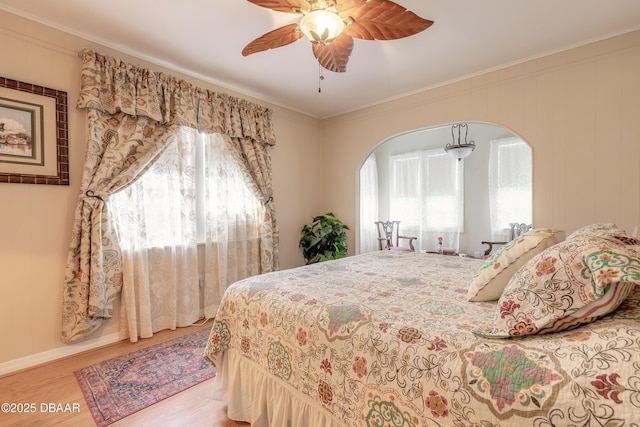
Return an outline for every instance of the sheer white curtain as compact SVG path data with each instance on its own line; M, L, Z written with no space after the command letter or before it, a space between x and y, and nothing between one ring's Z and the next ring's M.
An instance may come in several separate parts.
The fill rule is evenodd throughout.
M178 132L157 161L135 183L109 197L108 210L115 224L122 253L123 271L123 284L121 298L121 333L134 341L139 337L145 338L160 330L192 324L201 317L198 277L198 262L196 231L195 155L196 141L193 130L185 128Z
M463 230L463 208L464 192L463 161L459 162L440 149L420 151L390 156L390 173L391 177L390 190L390 219L401 220L401 234L418 237L417 245L421 250L438 251L438 238L442 236L444 248L459 251L459 235Z
M191 128L182 128L157 161L133 184L110 197L108 207L116 226L123 259L123 274L121 332L133 341L140 337L149 337L156 331L189 325L201 318L214 316L222 294L229 284L240 279L260 272L260 259L258 237L258 221L262 216L262 207L247 186L239 166L227 148L222 135L204 135Z
M519 138L514 137L490 140L489 179L489 190L491 233L493 241L504 241L509 239L510 222L531 224L532 220L532 156L530 147Z
M389 192L389 213L390 217L385 219L400 221L399 231L400 235L419 237L414 244L416 250L425 248L421 233L423 225L422 180L422 152L411 152L390 156L389 170L390 175ZM402 245L403 241L398 243Z
M264 208L246 185L245 177L232 154L227 148L223 136L216 134L204 136L204 173L205 177L204 198L204 250L204 315L208 318L214 317L224 292L229 284L241 279L260 273L260 221L264 214Z
M459 236L464 230L464 160L458 161L439 149L423 152L423 161L426 165L425 182L423 189L423 195L425 202L425 210L423 218L425 225L421 236L426 243L426 250L438 250L437 242L439 237L443 238L443 247L459 252Z
M378 234L374 222L378 220L378 182L377 163L375 154L372 154L365 162L360 171L360 253L364 253L378 250Z

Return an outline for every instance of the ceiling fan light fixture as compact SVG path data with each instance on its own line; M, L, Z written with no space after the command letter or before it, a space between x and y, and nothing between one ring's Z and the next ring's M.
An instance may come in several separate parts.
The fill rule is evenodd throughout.
M347 65L354 47L354 38L366 40L393 40L411 36L425 30L432 25L433 21L422 18L391 0L247 0L253 4L279 12L301 14L301 19L270 31L255 39L243 48L241 55L245 56L288 45L305 37L310 41L313 54L322 68L334 72L341 73L346 71Z
M302 18L299 24L300 29L311 42L322 45L328 44L341 34L345 27L345 24L338 14L330 10L324 9L317 9L306 13Z

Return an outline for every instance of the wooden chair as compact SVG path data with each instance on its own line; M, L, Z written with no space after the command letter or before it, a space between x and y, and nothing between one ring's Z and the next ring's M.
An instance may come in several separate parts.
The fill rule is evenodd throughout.
M532 224L518 223L510 223L510 241L511 241L520 236L532 228ZM496 242L482 241L481 243L488 246L484 253L484 256L488 256L492 253L494 245L503 245L509 242Z
M412 242L418 239L415 237L403 236L399 235L399 229L400 221L376 221L375 223L377 227L378 235L378 240L379 250L387 250L406 251L415 252L415 248ZM399 245L399 239L408 240L409 247L404 247Z

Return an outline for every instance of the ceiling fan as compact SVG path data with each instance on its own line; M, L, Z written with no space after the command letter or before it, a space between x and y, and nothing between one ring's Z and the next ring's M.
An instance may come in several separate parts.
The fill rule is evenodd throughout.
M419 33L432 25L433 21L424 19L400 5L388 0L247 0L251 3L280 12L302 14L300 21L273 30L250 42L242 51L243 56L287 45L296 41L306 35L311 42L314 55L322 67L333 72L344 72L354 46L354 38L369 40L392 40L410 36Z

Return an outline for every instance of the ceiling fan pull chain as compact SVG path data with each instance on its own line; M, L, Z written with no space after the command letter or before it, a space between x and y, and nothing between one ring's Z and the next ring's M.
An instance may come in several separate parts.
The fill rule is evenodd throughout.
M322 67L319 62L318 64L319 68L319 74L318 89L318 93L321 93L321 81L324 80L324 76L323 74Z

